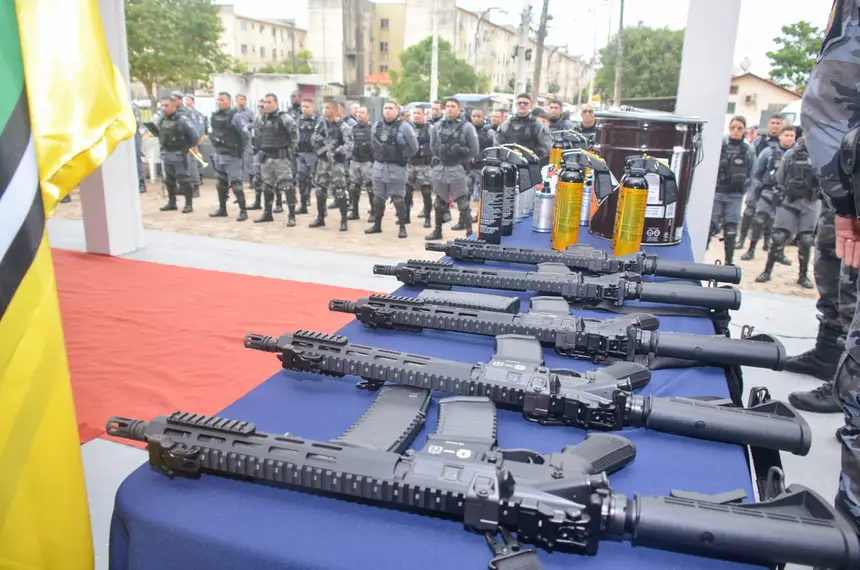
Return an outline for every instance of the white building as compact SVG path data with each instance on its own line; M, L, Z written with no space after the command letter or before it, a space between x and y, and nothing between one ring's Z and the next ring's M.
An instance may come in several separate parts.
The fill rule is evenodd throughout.
M220 15L224 30L220 40L224 52L239 61L246 64L251 72L266 66L292 61L294 55L307 49L307 31L296 27L293 22L285 20L262 20L247 17L236 13L233 4L226 3L221 5Z

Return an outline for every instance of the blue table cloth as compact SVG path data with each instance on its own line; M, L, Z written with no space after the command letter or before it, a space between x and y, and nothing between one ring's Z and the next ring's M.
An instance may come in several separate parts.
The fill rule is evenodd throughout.
M491 554L483 537L466 531L460 523L207 475L198 480L170 479L143 465L124 481L117 493L110 540L110 570L265 569L339 570L370 569L485 569ZM224 417L255 422L259 431L294 434L317 441L337 437L361 415L375 396L354 386L355 378L340 379L280 371L219 414ZM614 489L629 496L635 493L665 495L674 489L713 494L739 488L754 496L744 448L735 445L710 442L636 429L622 431L638 447L635 462L609 478ZM725 569L745 566L607 541L601 543L597 557L542 551L538 554L546 569ZM490 359L494 345L493 338L435 331L419 333L368 330L355 320L339 331L354 342L473 363ZM504 448L528 448L548 454L582 441L586 433L572 428L543 426L525 421L519 412L498 411L498 441ZM643 393L665 396L729 396L726 378L722 369L702 367L690 369L657 371ZM713 335L713 324L706 318L661 317L661 330ZM549 235L532 233L528 221L518 224L514 235L503 244L530 247L549 247ZM668 260L692 260L691 248L687 237L681 245L650 249ZM588 370L594 364L565 358L545 350L548 366ZM427 433L436 428L435 393L426 427L412 446L421 449ZM584 228L579 241L608 249L609 242L592 237ZM405 286L397 294L415 296L419 290ZM260 353L260 358L271 358L274 371L279 363L272 354ZM609 313L587 312L582 315L611 318ZM248 331L272 335L292 331ZM533 267L510 265L515 269L529 270Z

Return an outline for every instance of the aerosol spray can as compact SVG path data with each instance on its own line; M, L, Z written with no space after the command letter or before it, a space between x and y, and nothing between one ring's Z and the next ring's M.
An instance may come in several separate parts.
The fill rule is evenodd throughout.
M580 220L582 207L584 178L584 168L578 159L580 155L575 150L565 154L563 167L558 178L556 190L557 195L552 230L552 249L563 252L569 246L577 243L580 229Z
M590 169L586 169L584 173L584 180L580 218L580 227L588 226L591 218L591 205L594 180L593 171Z
M478 239L483 240L490 244L497 245L501 243L502 231L504 195L505 190L504 181L504 174L500 166L497 154L485 152L484 157L484 164L481 177L481 189L479 206Z
M553 228L553 222L556 200L556 195L549 184L545 184L540 192L536 193L535 203L533 215L532 231L539 233L550 233Z
M622 256L640 251L647 203L649 186L645 176L647 159L640 156L627 158L624 174L621 180L613 233L612 246L614 256Z
M511 236L513 232L514 224L516 220L515 216L518 177L518 170L514 165L509 162L502 162L500 167L504 176L504 199L502 208L502 236Z
M567 148L564 139L564 131L555 131L553 134L553 143L549 155L549 164L557 171L561 169L562 165L562 153Z

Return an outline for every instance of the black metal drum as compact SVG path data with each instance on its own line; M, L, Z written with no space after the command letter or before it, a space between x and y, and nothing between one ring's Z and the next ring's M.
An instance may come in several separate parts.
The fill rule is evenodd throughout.
M658 179L650 186L642 238L643 245L673 245L681 242L683 235L683 226L695 168L701 160L700 154L703 120L666 113L641 111L596 112L597 128L593 149L607 164L616 179L622 178L627 156L646 154L665 161L675 174L678 188L677 198L665 196ZM592 214L589 225L590 233L601 238L612 239L618 200L617 182L614 188L595 188L593 193Z

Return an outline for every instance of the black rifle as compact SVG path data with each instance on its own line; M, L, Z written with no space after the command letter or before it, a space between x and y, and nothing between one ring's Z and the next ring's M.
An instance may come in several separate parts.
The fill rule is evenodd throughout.
M559 297L535 297L530 300L530 309L527 313L517 314L449 306L416 298L397 296L373 295L354 302L334 299L329 302L330 311L352 314L367 327L402 331L421 332L424 328L490 336L518 334L534 337L545 346L554 348L559 355L599 362L623 360L640 362L652 370L706 365L727 366L748 366L781 370L786 356L785 348L779 340L769 335L757 335L738 340L719 335L711 336L657 331L659 320L653 315L642 313L604 320L572 316L567 301Z
M411 260L397 265L374 265L373 274L394 276L402 283L413 286L450 289L454 285L467 287L517 291L530 291L558 295L566 299L573 307L607 309L615 312L629 300L633 300L699 307L716 310L736 310L741 306L741 292L731 287L702 287L692 284L649 283L643 282L639 274L621 273L596 277L588 277L576 272L570 272L565 265L557 264L540 264L537 272L479 269L454 267L452 262ZM711 316L708 311L686 307L649 308L650 313L665 315L670 314L686 316L697 314Z
M655 255L651 255L641 252L615 257L604 251L585 245L570 246L564 251L545 249L513 247L489 244L481 240L457 239L444 243L425 243L426 250L441 252L455 260L475 262L494 261L537 265L543 263L560 263L572 270L584 272L591 275L604 275L627 272L650 275L737 284L741 283L741 268L728 265L715 265L687 262L676 262L660 259Z
M244 347L277 354L284 369L339 377L353 375L363 379L360 387L376 389L387 383L410 386L464 396L487 396L497 404L521 410L527 419L551 425L567 425L588 430L618 430L625 426L633 426L695 438L790 452L804 456L810 448L811 433L806 421L787 404L771 400L752 408L731 407L729 401L688 398L669 398L635 395L632 391L648 383L651 373L646 367L630 362L617 363L608 367L583 373L564 369L550 369L545 366L541 345L534 338L521 335L500 335L495 338L496 350L489 363L471 364L350 343L346 337L298 330L277 338L254 334L245 336Z
M495 409L486 398L441 399L437 429L420 451L401 454L378 450L357 449L285 435L260 433L252 423L180 412L146 421L115 417L107 422L108 435L147 443L151 467L169 476L197 477L202 473L242 477L289 487L302 491L323 492L341 499L363 499L378 504L462 520L466 529L494 536L501 528L505 536L517 531L519 540L582 554L596 555L600 538L628 540L634 545L765 565L790 563L844 570L860 568L860 544L850 522L813 491L795 484L774 498L757 503L729 504L745 497L744 492L710 496L672 491L671 497L635 495L629 498L611 490L606 475L597 473L595 464L577 457L575 448L545 456L528 450L499 450L495 440ZM535 552L522 548L522 562L537 563Z

